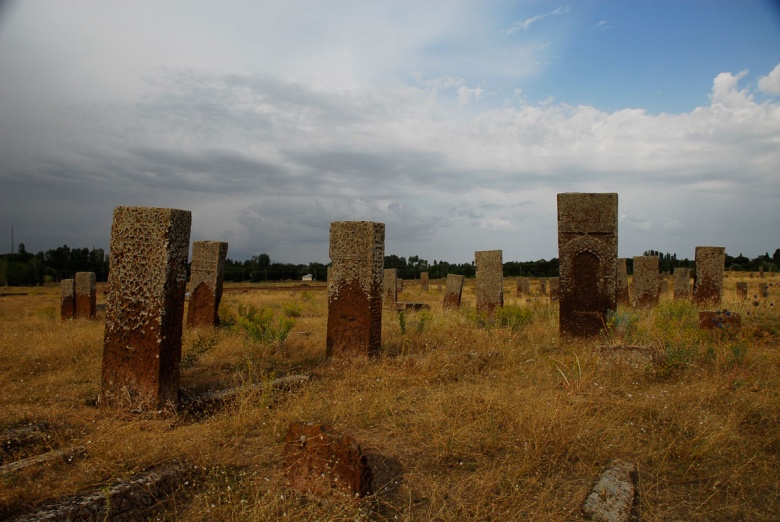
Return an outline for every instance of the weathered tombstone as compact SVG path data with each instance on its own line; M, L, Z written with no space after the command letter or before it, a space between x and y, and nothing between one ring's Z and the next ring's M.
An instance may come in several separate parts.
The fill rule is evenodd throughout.
M383 295L386 302L391 306L397 302L398 286L397 269L393 268L383 269Z
M93 319L96 315L96 277L94 272L77 272L75 276L75 318Z
M619 258L617 261L616 297L618 305L624 306L628 306L630 303L629 290L627 272L627 262L626 258Z
M63 279L61 282L61 291L60 308L61 320L67 320L75 318L75 279Z
M443 309L459 309L461 301L464 277L462 275L448 274L446 280L446 287L443 300Z
M768 284L766 283L759 283L758 286L758 293L759 297L768 297Z
M360 221L331 222L330 233L330 257L332 261L332 269L328 287L328 314L326 352L327 357L345 354L378 355L381 343L383 270L385 227L384 223Z
M764 278L764 268L765 267L761 266L759 268L759 278Z
M737 282L736 285L736 290L737 298L743 300L747 299L748 287L748 286L747 282Z
M558 221L558 242L560 266L560 302L559 325L561 334L568 336L596 336L606 323L608 312L616 310L617 238L618 224L617 220L618 198L617 193L562 193L557 195Z
M690 274L690 268L675 267L674 272L674 299L681 300L690 299L691 295Z
M143 207L118 207L114 210L110 246L109 295L106 311L106 322L103 355L101 404L126 407L136 410L157 409L178 401L181 351L182 325L186 284L186 272L191 222L191 212L183 210Z
M723 278L725 263L725 247L697 246L695 250L695 261L696 269L693 296L695 302L700 305L710 305L719 306L723 295Z
M421 290L424 294L429 292L429 276L428 272L421 272L420 276L421 284Z
M550 299L554 301L559 299L560 295L560 277L552 277L548 279L549 287L549 295Z
M582 506L582 511L587 520L602 522L627 522L639 520L639 476L636 464L618 459L610 463L609 469L605 470Z
M516 293L517 297L524 295L528 295L530 292L529 280L525 277L518 277L516 281Z
M403 293L404 289L404 279L400 278L397 278L396 282L397 288L397 293Z
M218 314L218 310L223 290L224 272L225 261L228 249L228 243L213 241L194 241L192 247L192 257L190 281L190 293L187 320L187 325L191 327L204 326L218 326L220 322Z
M479 251L475 252L476 269L476 310L485 314L491 318L495 317L495 309L503 306L503 275L502 250L492 250L490 251Z
M539 281L539 291L542 296L547 295L547 289L548 287L547 282L547 278L541 278Z
M656 256L635 256L633 259L633 266L634 270L633 281L634 296L635 306L639 307L656 306L659 300L659 258Z

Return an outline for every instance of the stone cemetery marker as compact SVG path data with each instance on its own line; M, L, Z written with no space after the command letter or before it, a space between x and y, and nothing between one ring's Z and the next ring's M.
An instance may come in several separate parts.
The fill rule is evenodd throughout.
M96 315L96 277L94 272L77 272L75 276L75 317L80 318L93 319Z
M61 320L67 320L75 318L75 279L63 279L61 282L61 297L60 304Z
M552 301L558 300L560 296L560 277L552 277L548 279L549 287L549 296Z
M764 276L764 268L765 267L761 266L759 268L759 278L763 278Z
M397 277L396 280L397 289L397 293L403 293L404 289L404 279L400 278Z
M690 274L690 268L675 267L674 272L674 299L681 300L690 299L691 295Z
M385 224L381 223L361 221L343 221L330 223L330 257L332 261L331 277L328 287L328 313L326 353L327 357L345 354L378 355L381 344L382 301Z
M228 249L228 243L213 241L194 241L192 248L192 257L190 281L190 294L187 318L187 325L191 327L204 326L219 326L218 310L223 290L224 272L225 261Z
M547 295L547 278L541 278L539 281L539 291L541 295Z
M477 300L476 307L477 312L485 313L489 318L495 318L495 309L503 306L503 275L502 250L492 250L490 251L479 251L475 252L476 269L476 296Z
M656 256L635 256L633 260L634 274L633 279L634 299L636 307L643 307L656 306L659 301L659 258Z
M428 272L421 272L420 276L421 280L421 290L424 294L429 292L429 276Z
M446 287L443 300L443 309L459 309L461 301L464 277L462 275L448 274L446 280Z
M560 266L560 304L559 325L561 334L567 336L596 336L606 323L608 311L616 309L617 241L618 225L617 221L618 195L614 193L562 193L557 195L558 221L558 242Z
M619 258L617 261L616 297L618 305L627 306L630 304L629 290L627 272L627 258Z
M109 286L103 356L101 404L126 407L135 410L159 409L178 400L182 328L186 283L186 274L191 222L191 212L183 210L143 207L118 207L114 210L110 246L110 259Z
M391 305L397 302L398 286L397 269L393 268L384 269L383 274L383 295L386 302Z
M738 299L744 300L747 299L748 285L746 282L737 282L736 285L736 291Z
M699 305L709 304L710 305L719 306L723 295L723 285L725 261L725 247L697 246L695 250L695 264L694 301Z
M528 278L524 277L518 277L516 283L516 293L518 297L522 295L528 295L530 292L530 287Z
M761 297L768 297L768 284L766 283L759 283L758 286L758 296Z

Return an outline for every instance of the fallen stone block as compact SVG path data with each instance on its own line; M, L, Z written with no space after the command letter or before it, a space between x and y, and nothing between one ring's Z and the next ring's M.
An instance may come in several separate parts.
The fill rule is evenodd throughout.
M582 509L583 513L588 520L603 522L626 522L639 519L637 510L639 498L638 489L638 472L635 464L617 459L612 462L602 475L583 505Z

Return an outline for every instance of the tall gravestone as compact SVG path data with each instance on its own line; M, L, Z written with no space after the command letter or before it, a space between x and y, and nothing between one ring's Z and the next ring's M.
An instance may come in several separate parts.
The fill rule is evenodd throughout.
M657 306L659 301L659 258L656 256L635 256L633 259L633 265L634 273L633 278L634 300L637 307L646 307Z
M77 272L75 276L75 316L78 318L93 319L96 315L96 277L94 272Z
M66 320L73 319L75 316L76 305L75 304L75 279L62 279L61 284L60 314L62 320Z
M187 320L187 325L191 327L206 326L218 326L220 322L218 312L223 290L224 274L224 267L229 243L213 241L194 241L192 247L192 257L190 281L190 293Z
M489 317L494 317L496 309L503 306L503 275L502 250L492 250L490 251L475 251L476 273L476 310L485 314Z
M429 273L427 272L421 272L420 276L421 284L421 290L424 294L429 292Z
M693 294L694 301L699 305L703 306L708 305L719 306L723 295L723 284L725 264L725 247L697 246L695 250L695 278Z
M616 309L616 289L618 232L618 195L614 193L562 193L557 195L558 221L558 242L560 266L560 303L559 326L562 335L584 337L597 335L606 323L608 312Z
M345 354L378 355L381 345L382 299L385 226L381 223L361 221L343 221L330 223L330 257L332 261L331 277L328 287L328 314L326 355L330 357Z
M178 401L181 349L182 325L186 285L186 272L191 222L191 212L183 210L145 207L117 207L114 211L111 233L109 285L103 355L101 404L125 407L136 410L157 409Z
M443 308L447 310L459 309L461 302L464 277L462 275L448 274L446 280L446 286L443 301Z
M675 267L674 272L674 299L679 300L683 300L690 299L691 295L690 274L690 268Z
M385 301L391 306L397 302L399 280L397 276L397 269L393 268L383 269L383 293Z
M616 297L618 306L627 306L630 304L630 300L627 271L627 258L619 258L617 261Z
M746 300L748 293L748 286L747 282L736 282L736 290L737 298L741 300Z

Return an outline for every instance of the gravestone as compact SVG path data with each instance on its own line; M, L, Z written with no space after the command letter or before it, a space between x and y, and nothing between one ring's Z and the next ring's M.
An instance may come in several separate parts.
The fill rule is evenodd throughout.
M736 290L737 298L743 300L747 299L748 290L748 286L747 282L737 282L736 285Z
M627 269L627 258L619 258L617 261L616 297L618 306L628 306L630 302Z
M120 406L135 410L159 409L178 400L182 328L186 283L186 269L189 246L191 215L190 211L161 208L139 207L117 207L114 212L111 232L109 286L103 354L101 405Z
M674 299L679 300L683 300L690 299L691 295L690 274L690 268L675 267L674 272Z
M547 278L541 278L539 281L539 291L541 295L546 296L547 294L547 289L548 287L547 282Z
M765 267L761 266L759 268L759 278L764 278L764 268Z
M61 282L61 290L60 309L61 319L65 320L74 319L76 307L75 300L75 279L63 279Z
M428 272L421 272L420 276L421 284L421 290L424 294L429 292L429 276Z
M524 277L518 277L516 283L516 294L518 297L522 295L528 295L530 292L530 287L528 278Z
M225 261L228 249L228 243L213 241L194 241L192 247L192 257L190 281L190 294L187 318L187 325L191 327L208 326L212 327L220 325L218 310L223 290L224 272Z
M77 272L75 275L75 318L95 319L96 314L96 277L94 272Z
M398 290L398 286L397 269L393 268L383 269L383 295L386 302L390 307L397 302Z
M396 280L397 289L397 293L403 293L404 289L404 279L400 278L397 277Z
M378 355L381 345L383 270L385 229L384 223L361 221L343 221L330 223L330 257L332 261L331 277L328 287L328 313L326 355L330 357L346 354Z
M558 300L560 296L560 277L552 277L548 279L549 292L549 296L552 301Z
M502 250L491 250L489 251L479 251L475 252L476 269L476 308L477 312L484 313L490 318L494 318L496 309L503 306L503 275Z
M633 280L634 298L635 306L640 307L656 306L659 301L659 258L656 256L635 256L633 259L633 265L634 271Z
M758 286L758 296L760 297L764 297L764 298L768 297L768 284L766 283L759 283Z
M614 193L562 193L557 195L558 225L558 242L560 266L560 302L559 325L561 335L583 337L598 335L606 323L608 312L616 310L616 297L618 225L617 221L618 195Z
M460 309L464 277L462 275L448 274L446 280L446 286L443 301L443 309Z
M725 261L725 247L697 246L695 250L695 264L696 268L693 295L694 301L701 306L706 305L719 306L723 295L723 285Z

